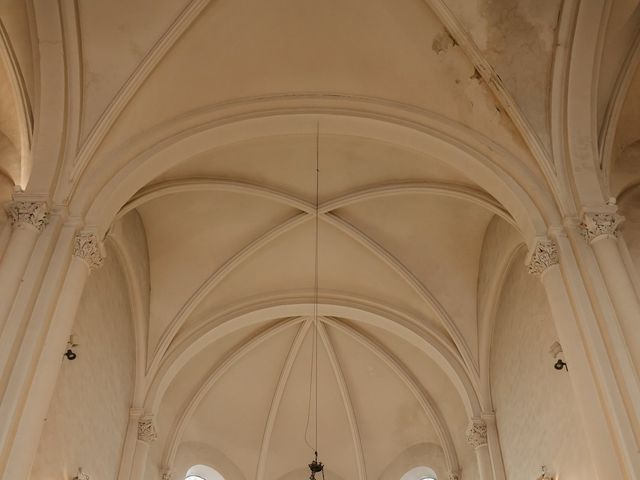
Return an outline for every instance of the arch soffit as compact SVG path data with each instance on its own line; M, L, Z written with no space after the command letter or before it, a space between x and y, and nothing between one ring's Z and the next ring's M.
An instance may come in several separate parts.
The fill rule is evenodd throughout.
M82 173L119 116L153 69L164 57L171 47L190 27L208 5L211 0L192 0L136 69L134 73L103 113L88 139L81 149L70 176L72 184ZM514 124L519 131L550 182L553 182L553 166L548 156L527 120L522 114L510 95L493 73L492 69L462 24L449 9L443 0L425 0L425 3L455 39L469 59L481 73L489 88L505 108ZM77 62L77 53L71 58ZM74 50L80 50L75 45ZM75 9L71 14L76 15ZM352 94L349 98L355 98Z
M616 83L612 97L605 115L600 137L601 142L600 151L600 164L604 177L605 184L608 190L609 186L609 181L613 164L613 151L615 138L620 117L634 76L640 64L640 33L639 33L625 62Z
M381 111L380 105L370 101L358 104L359 109L306 107L293 109L261 110L255 108L241 115L233 115L234 106L218 107L196 126L187 125L177 134L171 134L164 126L123 146L108 156L128 157L132 159L118 171L106 171L105 165L92 165L81 179L70 205L71 214L85 216L86 222L104 233L121 208L142 188L160 173L198 154L217 148L255 138L293 134L313 134L318 120L322 121L323 133L368 138L395 144L428 154L468 174L501 203L516 221L526 238L544 234L547 224L559 223L559 216L551 194L539 177L517 158L489 140L463 126L425 112L416 113L414 109L394 107L390 112L387 104L384 112L375 111L372 106ZM260 100L255 100L242 107L262 107ZM171 130L180 129L179 121ZM194 121L198 115L194 114L189 120ZM220 120L210 120L217 115ZM141 146L145 140L149 146Z
M133 395L133 401L134 407L138 406L141 402L144 394L144 383L147 343L147 327L141 283L135 269L131 267L134 264L132 255L126 244L123 240L121 234L110 236L117 257L122 267L126 280L133 323L134 340L136 345L135 354L135 381Z
M293 317L281 321L261 331L250 339L242 341L230 350L205 376L203 381L195 388L175 421L168 439L163 456L163 463L169 466L173 465L186 425L197 409L208 392L223 375L238 361L248 354L259 345L281 332L291 327L299 326L291 351L287 359L287 364L292 357L291 352L297 352L309 326L309 322L300 317Z
M561 125L561 131L572 133L566 135L567 154L560 157L565 157L565 168L573 185L576 205L601 205L604 201L602 177L599 170L600 161L598 146L597 107L597 81L599 77L600 59L605 39L609 9L604 1L579 2L574 28L567 40L570 44L570 54L564 57L565 64L556 67L567 71L566 83L556 87L566 90L566 97L559 99L566 104L566 125Z
M445 455L449 471L459 471L459 464L454 445L448 428L435 402L418 380L409 370L405 364L397 358L385 347L365 333L356 328L331 318L326 318L325 322L335 328L339 329L365 347L384 362L403 382L412 393L433 425Z
M175 423L166 445L163 462L172 466L185 428L204 398L221 376L238 360L264 341L283 330L301 323L282 371L271 407L260 454L257 478L262 478L264 471L264 464L275 417L282 394L293 362L312 321L297 317L285 320L264 330L247 342L242 342L220 363L209 372L181 411L178 421ZM338 329L362 345L379 358L395 373L412 393L434 428L442 447L449 471L458 471L459 467L458 459L449 429L434 401L420 383L409 371L405 365L383 346L358 329L330 317L321 317L320 336L329 354L334 372L339 383L344 383L339 364L325 330L324 323ZM343 403L350 420L354 444L359 456L359 466L360 478L366 478L362 449L352 405L346 390L346 385L342 385Z
M40 42L34 54L37 58L34 64L36 72L35 81L36 96L33 107L35 111L32 144L29 161L24 163L22 169L26 192L39 196L51 190L57 178L61 176L61 155L64 139L64 127L70 114L66 104L67 100L65 74L68 63L77 61L78 55L65 55L65 36L62 17L63 13L55 2L30 2L33 9L33 19L31 27L39 38L47 38L47 42Z
M488 297L485 307L484 312L482 312L483 319L482 330L479 336L479 346L480 384L479 393L480 398L483 407L483 411L493 411L493 407L490 386L490 359L492 342L498 304L501 297L507 275L512 267L515 260L525 246L522 242L514 246L512 250L502 257L496 273L492 278L490 287L487 289Z
M200 178L165 182L151 186L143 190L124 206L118 216L119 218L143 203L165 195L188 191L217 190L242 192L270 199L300 210L302 214L285 222L254 242L235 256L224 267L217 271L195 291L192 297L185 303L162 336L154 352L149 369L153 371L176 334L189 315L206 295L236 266L267 242L313 216L314 206L290 194L265 187L232 181ZM478 367L463 337L446 311L422 283L405 267L379 245L346 222L330 214L331 210L374 198L386 196L414 193L442 195L470 201L495 213L517 227L508 213L501 208L494 199L480 191L458 185L423 183L414 183L379 186L347 194L320 205L319 212L321 219L350 236L367 248L391 268L434 309L462 352L466 363Z
M148 368L152 375L158 368L179 330L196 308L199 303L237 266L266 244L296 226L314 217L309 213L301 213L270 230L241 250L232 257L221 267L209 276L194 292L189 299L185 302L162 335L152 354ZM437 318L446 329L461 354L466 365L476 373L470 376L477 382L477 363L458 327L446 310L432 293L415 276L412 272L397 259L372 239L363 234L349 223L330 213L320 214L321 220L336 228L349 236L373 254L381 261L398 274L408 287L415 291L433 311Z
M325 317L336 317L345 318L371 325L396 334L428 355L447 375L454 385L469 416L479 415L481 410L472 379L473 372L469 372L454 345L439 332L431 329L423 322L380 304L351 297L320 299L318 314ZM188 361L213 342L241 328L283 318L295 321L300 317L313 315L314 304L306 298L285 298L276 297L264 299L241 307L192 327L177 338L158 369L150 380L145 402L145 411L158 412L165 393L171 383Z
M183 480L189 470L196 465L205 465L212 466L224 479L245 480L246 478L237 465L219 450L204 442L192 440L180 443L176 461L169 472L173 473L173 479L176 475L180 476L175 480Z
M459 198L471 198L476 203L485 204L494 211L498 207L491 198L482 197L475 191L469 191L459 187L451 187L413 184L408 185L380 187L349 194L321 205L319 211L320 219L345 233L362 245L393 270L431 307L452 337L467 364L477 369L477 364L463 336L447 312L435 297L403 264L380 245L347 222L330 213L329 210L374 197L412 192L444 194ZM178 331L197 306L227 274L258 250L274 239L300 224L314 217L313 206L288 194L261 187L252 187L236 182L214 183L216 188L244 191L248 189L251 193L279 201L301 210L299 214L272 229L241 250L199 286L181 308L161 337L152 355L148 370L155 371ZM151 188L150 196L158 195L157 189ZM513 221L503 210L503 214L513 223ZM169 185L168 190L173 191L174 185ZM205 184L205 188L211 188L211 184ZM179 184L176 188L183 188Z
M242 193L262 197L300 210L306 213L314 213L315 206L288 193L271 188L244 182L221 179L199 177L165 181L145 187L123 206L116 216L116 220L121 218L129 212L147 203L159 198L170 195L187 192L210 191L226 191ZM518 225L507 211L489 195L482 191L461 185L438 182L422 182L418 183L404 183L380 185L351 192L329 201L319 206L319 213L324 214L336 209L371 199L388 196L408 194L427 194L452 197L468 201L480 206L501 217L517 229Z
M0 59L7 73L14 99L14 104L17 112L18 126L20 134L20 144L19 149L21 162L27 161L31 145L33 129L33 116L31 104L26 85L19 63L18 59L12 44L11 40L2 20L0 20ZM26 186L25 167L22 167L20 177L17 182L23 188Z

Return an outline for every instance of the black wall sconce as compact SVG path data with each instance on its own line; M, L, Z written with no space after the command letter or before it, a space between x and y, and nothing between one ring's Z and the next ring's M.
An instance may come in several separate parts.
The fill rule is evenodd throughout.
M564 370L568 371L568 367L563 354L562 346L557 341L552 344L549 352L553 357L556 361L553 368L559 371L564 369Z
M67 343L67 349L64 355L68 360L74 360L77 358L77 354L72 349L78 346L77 340L77 336L73 333L72 336L71 334Z
M563 360L562 359L558 359L554 365L554 368L557 370L561 370L564 368L567 372L568 370L567 363Z

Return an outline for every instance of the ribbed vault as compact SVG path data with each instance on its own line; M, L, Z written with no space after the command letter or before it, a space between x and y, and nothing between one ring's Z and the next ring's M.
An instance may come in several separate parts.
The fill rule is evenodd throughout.
M144 227L149 259L149 319L140 326L139 350L146 352L144 409L157 417L162 440L151 449L156 463L174 469L190 458L187 445L199 445L233 471L257 480L293 477L308 460L304 437L309 375L308 367L313 331L309 314L313 297L315 218L315 136L296 134L247 139L199 154L161 173L139 191L120 209L116 225L134 225L137 217ZM465 172L413 149L357 136L320 134L319 257L319 286L320 430L322 454L334 478L379 478L385 471L428 464L440 475L474 468L472 450L464 444L464 430L470 416L479 415L479 347L477 281L482 247L488 224L498 222L517 236L519 227L502 205ZM126 230L119 226L112 233L124 252L127 248Z
M495 316L515 258L550 238L566 251L584 207L613 207L606 191L628 209L638 204L640 95L639 2L535 0L115 0L98 2L9 0L0 5L0 93L0 155L0 200L46 201L50 222L28 256L23 246L10 248L25 253L11 312L23 316L4 342L26 359L27 369L7 370L7 384L20 383L7 414L0 430L26 452L37 429L31 419L44 417L32 395L58 372L44 365L63 329L49 328L59 316L66 301L72 244L78 238L108 244L122 270L134 328L136 366L128 430L119 475L155 478L172 471L177 480L192 463L211 465L228 480L300 480L311 455L304 438L308 413L310 352L317 332L320 384L320 450L331 480L396 480L415 467L428 466L440 477L487 478L490 468L498 479L504 477L497 432L491 431L491 454L476 452L464 439L469 420L493 417L490 363ZM577 249L576 259L561 251L562 279L581 278L569 287L573 307L584 305L615 326L606 290L589 305L591 266ZM136 440L137 414L157 430L157 442L143 445ZM8 446L9 472L26 472L28 461L13 458ZM0 254L14 233L0 217ZM626 235L638 237L640 219L630 216ZM37 414L18 419L24 397ZM614 391L602 418L617 412ZM315 163L320 160L320 190L316 191ZM608 361L605 347L595 361ZM314 301L320 314L314 330ZM318 237L318 269L313 261ZM630 243L634 258L640 243Z
M458 428L461 404L445 374L435 370L427 356L397 340L388 341L378 328L335 317L320 317L318 330L319 360L319 448L331 471L341 478L378 478L389 465L406 450L427 441L438 447L440 454L405 461L429 463L440 474L459 470L460 465L450 428ZM194 389L182 393L171 387L167 395L173 404L180 395L184 400L176 410L167 405L159 413L175 412L177 420L169 424L161 462L166 465L181 464L181 446L190 442L203 442L216 450L240 469L245 478L280 478L303 465L309 453L304 438L309 392L310 355L314 340L313 319L294 317L244 331L240 339L222 353L214 367L200 376ZM315 418L312 410L307 437L313 442ZM240 452L233 446L236 442L257 447ZM208 347L191 364L211 355L214 349ZM436 404L444 398L451 400L442 409ZM407 470L416 465L407 464Z

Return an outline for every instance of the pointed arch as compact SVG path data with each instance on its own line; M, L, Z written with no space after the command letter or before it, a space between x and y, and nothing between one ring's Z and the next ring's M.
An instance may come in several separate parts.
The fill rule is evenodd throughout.
M553 198L544 182L521 161L488 139L456 123L428 112L382 100L320 95L308 98L279 96L234 102L214 107L205 112L199 111L172 121L170 129L180 129L180 134L166 132L169 126L164 124L142 136L133 139L111 155L128 159L125 163L94 172L89 168L81 180L74 195L71 208L74 213L86 215L87 223L95 226L104 233L122 207L138 191L162 172L198 154L226 145L260 137L294 134L313 134L317 120L321 120L324 133L369 138L394 144L426 153L469 175L509 212L527 239L544 234L547 224L560 224L560 219ZM299 103L295 111L287 107L294 102ZM245 111L239 119L238 110Z

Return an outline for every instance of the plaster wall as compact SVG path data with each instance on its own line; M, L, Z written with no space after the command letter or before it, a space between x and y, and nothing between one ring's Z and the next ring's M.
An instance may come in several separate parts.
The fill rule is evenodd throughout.
M0 211L0 260L2 259L10 234L11 226L3 208ZM11 201L13 185L9 178L0 173L0 205L4 205Z
M85 288L74 325L74 330L80 345L75 349L78 356L74 361L64 359L54 396L50 405L31 478L33 480L65 479L72 478L80 467L95 480L113 480L117 477L131 401L134 367L134 348L129 301L124 275L113 251L107 243L107 257L102 267L92 273Z
M400 480L406 474L417 467L425 466L433 471L438 479L445 479L447 474L446 463L441 446L431 443L421 443L408 448L399 455L392 461L388 465L379 477L379 480ZM465 470L465 478L474 478L467 476ZM415 474L414 478L419 476Z
M624 200L619 205L621 214L625 217L625 221L623 225L623 236L636 269L636 272L640 272L640 187L634 187L628 194L624 196Z
M507 480L529 480L540 475L540 465L547 465L550 472L563 480L591 478L594 468L589 459L584 433L579 420L569 376L572 371L558 371L553 368L554 360L548 349L557 338L543 287L540 281L526 272L523 253L514 259L506 279L498 307L491 354L491 389Z

